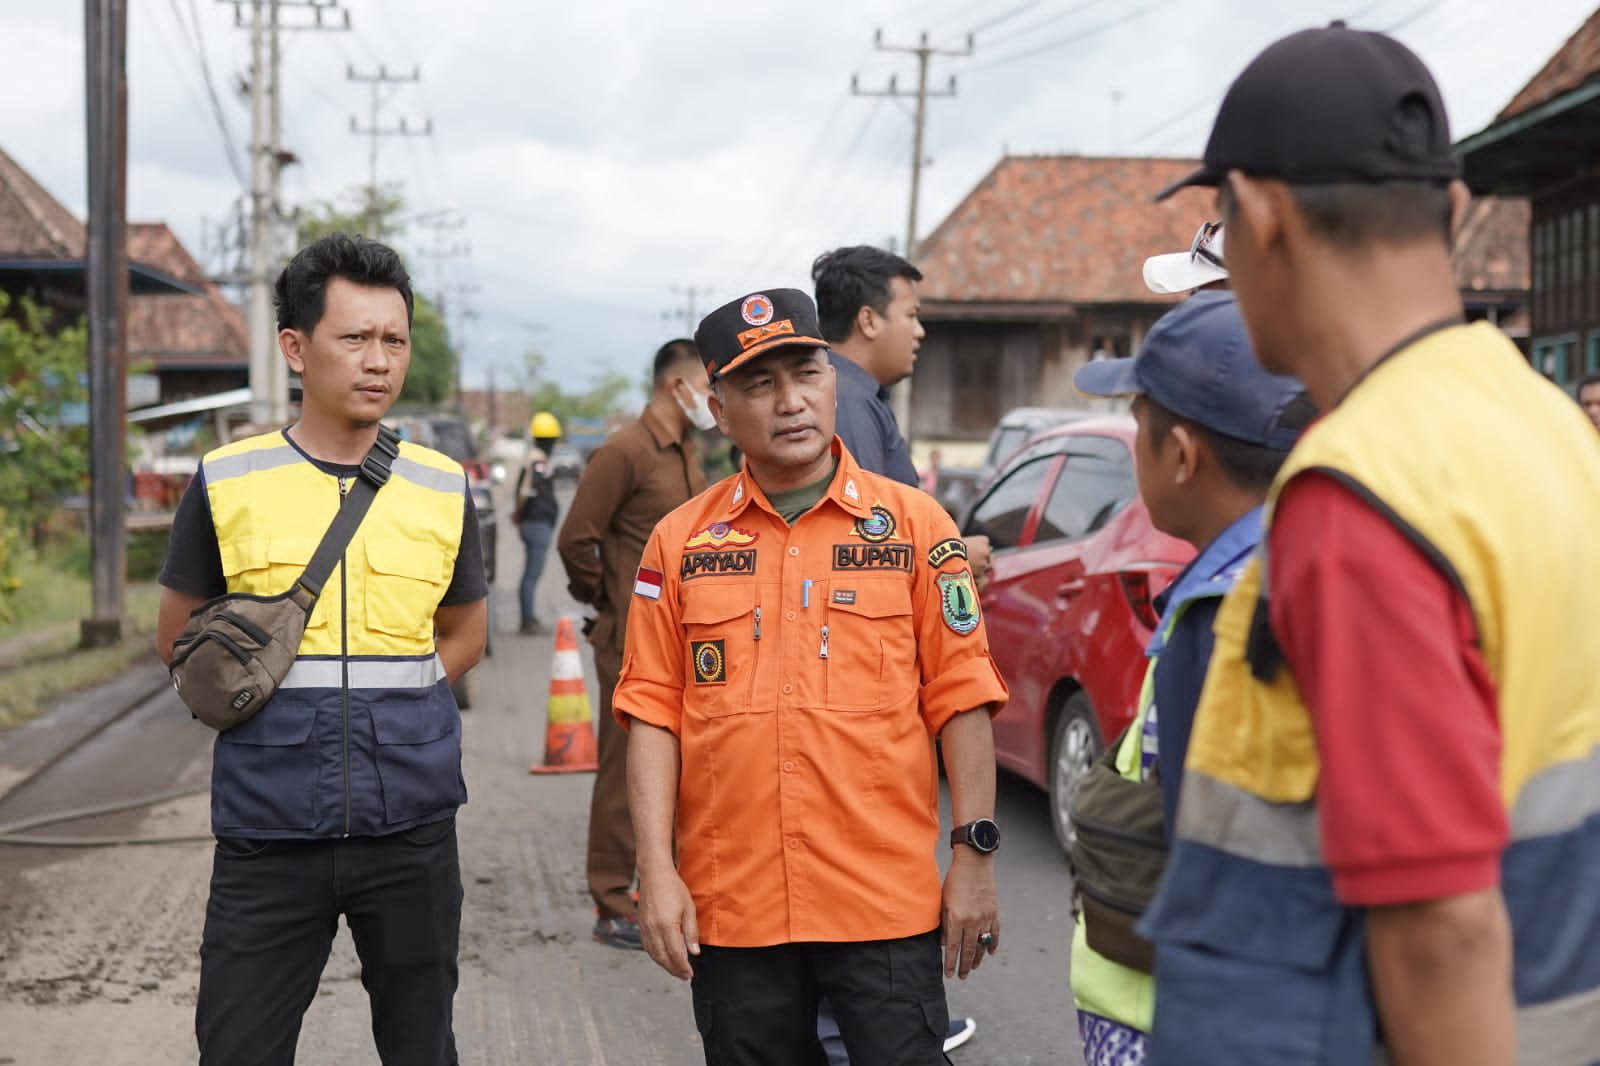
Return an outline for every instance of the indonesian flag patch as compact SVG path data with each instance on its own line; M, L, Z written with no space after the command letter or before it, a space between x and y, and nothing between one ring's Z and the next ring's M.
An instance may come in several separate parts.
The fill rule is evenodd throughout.
M637 571L634 594L652 600L658 600L661 594L663 581L662 572L642 567Z

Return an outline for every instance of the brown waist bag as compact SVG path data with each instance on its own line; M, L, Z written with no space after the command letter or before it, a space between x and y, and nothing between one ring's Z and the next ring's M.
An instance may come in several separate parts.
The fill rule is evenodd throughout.
M1115 768L1116 757L1127 737L1126 730L1108 752L1091 768L1074 800L1071 815L1076 834L1070 855L1088 945L1099 954L1119 964L1147 973L1154 971L1154 945L1136 931L1135 926L1153 898L1166 863L1167 851L1161 793L1158 781L1127 781Z
M328 578L369 509L378 490L388 479L393 459L398 456L398 436L389 427L380 427L378 437L361 466L361 473L347 491L337 513L301 576L287 592L272 596L233 593L214 598L195 610L174 642L170 673L174 688L196 718L220 732L245 722L270 699L296 660L304 629Z

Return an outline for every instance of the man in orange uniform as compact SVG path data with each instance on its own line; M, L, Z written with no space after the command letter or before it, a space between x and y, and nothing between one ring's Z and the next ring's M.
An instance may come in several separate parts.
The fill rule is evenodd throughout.
M998 947L999 926L992 864L1000 833L992 820L995 772L990 717L1008 695L989 653L972 576L955 526L930 496L861 469L834 435L835 381L809 296L784 289L750 294L707 315L695 337L713 383L712 407L722 431L744 451L746 468L670 514L653 533L637 576L615 713L630 730L629 790L637 841L644 948L667 972L692 981L694 1008L708 1063L812 1066L823 1060L815 1029L819 995L831 999L851 1060L881 1066L941 1065L948 1015L941 976L966 975ZM942 740L954 814L953 857L941 890L935 851L939 834L935 736Z

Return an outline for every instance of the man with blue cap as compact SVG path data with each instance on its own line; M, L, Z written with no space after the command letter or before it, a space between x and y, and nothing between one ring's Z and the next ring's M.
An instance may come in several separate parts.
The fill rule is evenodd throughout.
M1261 370L1233 295L1226 292L1198 292L1157 321L1135 358L1086 363L1075 376L1077 389L1092 396L1132 396L1136 422L1135 463L1139 492L1157 529L1193 544L1199 554L1156 601L1163 619L1146 650L1150 660L1136 718L1088 778L1073 807L1079 833L1072 854L1081 911L1074 937L1071 976L1087 1066L1131 1066L1142 1063L1154 1005L1152 950L1133 927L1161 872L1161 861L1175 820L1184 756L1211 653L1217 606L1261 541L1263 499L1312 410L1298 381ZM1130 836L1144 839L1128 852Z

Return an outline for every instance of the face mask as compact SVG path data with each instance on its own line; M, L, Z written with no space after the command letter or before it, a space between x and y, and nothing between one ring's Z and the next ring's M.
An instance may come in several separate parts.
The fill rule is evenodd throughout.
M676 398L682 411L696 429L702 431L708 431L716 427L717 422L709 407L709 395L697 392L691 388L687 390L694 396L694 403L690 405L685 405L680 396Z

